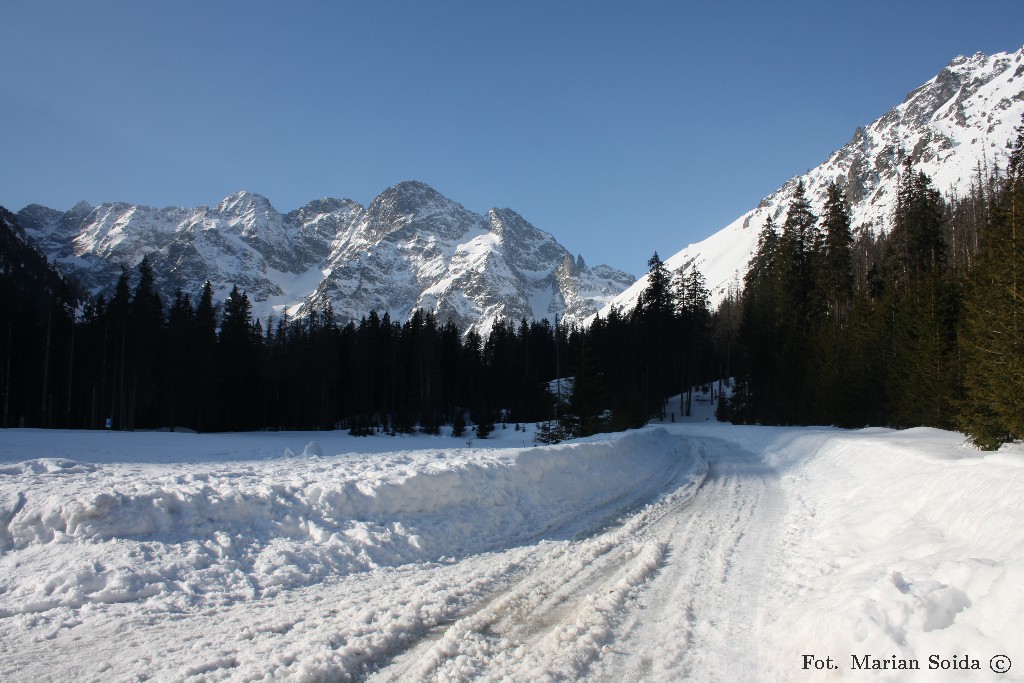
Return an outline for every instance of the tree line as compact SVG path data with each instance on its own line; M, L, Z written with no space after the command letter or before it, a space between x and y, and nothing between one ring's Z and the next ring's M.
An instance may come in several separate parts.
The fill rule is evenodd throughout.
M614 307L605 318L596 317L589 326L569 329L567 336L570 363L568 371L575 380L571 398L559 411L555 437L577 436L641 426L651 418L674 419L675 415L666 415L665 407L668 397L681 395L681 417L692 410L692 388L722 376L726 371L726 344L716 342L716 334L724 326L711 308L709 291L703 274L694 267L671 271L655 252L649 261L648 283L632 310L625 314Z
M420 309L403 323L372 311L357 322L339 323L329 304L307 317L254 319L247 295L235 288L219 303L209 282L194 296L179 290L166 301L156 288L153 270L146 258L132 271L124 269L108 295L82 296L31 248L12 213L3 212L4 266L0 274L0 387L3 393L1 426L132 429L185 428L200 431L345 428L358 435L377 431L438 433L444 424L461 433L468 418L482 435L497 421L546 423L550 440L640 425L663 412L666 397L719 374L711 344L712 320L707 289L699 271L669 273L655 253L651 261L651 284L628 316L617 311L585 328L547 321L497 320L485 338L475 330L466 333ZM558 377L569 378L561 398L553 388Z
M887 231L853 233L842 190L832 183L820 218L812 213L802 183L797 187L781 227L767 221L735 305L740 311L737 385L733 398L722 406L723 417L747 423L924 426L964 430L978 446L989 449L1024 436L1024 310L1020 288L1024 280L1024 127L1020 128L1005 172L980 170L967 196L943 198L927 175L907 163L902 167L895 210Z
M133 272L123 271L109 297L81 297L40 257L27 248L17 256L5 249L6 261L36 258L30 268L50 275L45 284L26 276L23 268L7 268L0 276L2 343L0 350L3 426L105 428L120 429L184 428L202 431L269 429L350 429L353 433L425 431L436 434L442 424L457 425L467 417L485 428L497 419L532 421L549 416L552 402L546 383L555 376L557 334L548 321L497 321L486 340L474 331L464 335L451 323L439 324L432 314L418 310L403 324L372 312L356 323L338 324L329 305L308 317L254 320L247 295L235 288L218 304L208 282L195 298L178 290L167 306L156 289L148 258ZM15 220L8 212L5 228Z
M184 427L201 431L346 428L359 435L377 431L438 433L443 424L461 432L467 416L485 432L497 420L542 423L541 439L552 440L638 426L665 414L667 397L679 394L683 415L692 407L692 387L734 376L732 398L719 403L720 418L746 423L917 426L962 429L981 447L992 448L1024 436L1024 127L1020 128L1006 169L981 170L965 197L942 197L929 177L906 162L901 171L895 211L884 231L853 230L842 187L829 185L821 216L815 215L800 183L780 225L767 221L741 288L729 292L714 310L701 272L693 267L670 271L655 252L649 263L648 283L631 312L616 310L583 328L550 321L497 321L486 338L418 310L404 323L372 311L360 320L341 324L328 305L307 317L254 320L247 295L235 288L218 304L209 283L193 297L178 290L165 304L146 258L133 272L123 271L108 297L84 297L32 248L12 213L0 211L0 425L16 426L135 429ZM549 388L554 379L572 377L561 397Z

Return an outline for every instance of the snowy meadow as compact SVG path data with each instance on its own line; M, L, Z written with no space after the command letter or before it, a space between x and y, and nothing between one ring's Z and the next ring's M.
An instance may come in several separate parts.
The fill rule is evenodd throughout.
M827 680L869 675L871 680L1024 680L1024 529L1024 457L1019 445L981 454L953 432L740 427L706 421L707 407L698 406L698 418L549 446L534 446L531 432L499 427L487 441L436 437L351 437L341 432L218 434L126 433L7 430L0 433L0 675L5 680L628 680ZM1013 664L1007 673L993 673L999 654Z

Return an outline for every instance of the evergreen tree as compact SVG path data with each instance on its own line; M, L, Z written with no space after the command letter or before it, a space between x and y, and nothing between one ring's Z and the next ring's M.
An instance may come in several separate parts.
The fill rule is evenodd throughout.
M222 403L221 394L220 369L217 358L217 314L214 306L212 284L206 280L200 293L199 302L196 307L191 342L192 366L190 386L196 407L196 414L193 427L200 431L205 431L219 429L220 415Z
M647 286L639 298L634 313L634 319L639 322L641 333L641 357L643 365L642 378L644 399L643 410L647 417L657 414L664 416L663 405L675 382L671 379L675 374L670 358L674 328L674 307L670 273L655 251L648 263L649 268Z
M811 211L802 179L797 186L783 225L779 254L780 288L780 305L778 313L782 327L782 345L780 358L784 364L783 375L786 382L785 389L778 397L788 421L797 421L809 403L804 393L806 380L806 362L811 345L810 334L812 311L811 303L816 299L813 273L820 247L816 217Z
M853 402L868 399L860 396L853 396L850 390L856 383L851 358L854 353L850 322L854 290L853 255L853 237L844 194L833 181L827 188L822 223L821 245L816 251L813 266L814 285L809 310L811 325L805 381L807 419L815 422L842 423L849 419Z
M59 274L33 246L14 215L0 206L0 427L29 426L54 427L68 420L66 405L79 382L74 382L74 316L80 298L74 287Z
M154 276L148 257L144 257L138 267L138 281L130 303L128 319L129 367L128 391L129 395L128 429L133 429L137 425L147 427L159 427L161 401L160 394L161 367L165 353L163 328L164 324L162 303L155 286Z
M603 374L596 369L594 355L591 349L590 338L594 335L581 333L573 336L570 346L573 350L574 362L574 383L568 412L577 418L578 426L578 435L583 436L594 434L603 431L607 428L603 414L607 406L607 389L603 384ZM598 319L592 326L592 331L595 327L600 335L601 323Z
M221 428L232 430L249 429L258 426L258 412L256 398L260 395L257 356L257 345L262 335L255 334L251 311L251 305L246 294L234 286L224 303L217 346L217 360L221 373L221 392L224 421Z
M659 316L667 316L671 314L672 308L671 275L664 263L655 251L648 261L647 286L643 293L643 312Z
M770 219L761 234L758 249L746 279L747 294L744 304L744 319L741 325L741 337L748 352L748 376L740 380L750 384L736 395L750 398L754 404L735 410L736 417L788 424L801 422L811 400L807 387L807 360L811 343L812 264L819 244L815 216L811 211L801 182L797 187L780 235L776 235Z
M900 177L892 231L887 241L887 268L891 279L898 284L904 283L920 272L940 271L946 261L946 247L943 238L944 203L939 192L933 187L931 179L923 172L915 171L908 159Z
M475 433L476 437L480 439L486 439L494 429L495 423L495 417L493 411L489 410L485 410L479 412L474 421L476 422Z
M736 369L733 356L737 346L739 335L742 304L741 293L738 286L730 286L724 297L719 303L712 316L711 329L712 344L715 351L715 364L712 369L713 376L721 380L732 378Z
M106 350L109 358L109 380L110 409L108 415L112 420L113 428L121 430L130 429L129 416L128 378L130 353L129 338L130 292L128 270L123 268L116 284L113 296L106 310L107 332L106 338L111 341Z
M711 325L710 294L703 275L694 265L687 274L679 273L678 282L678 295L679 327L681 340L679 365L681 369L681 379L682 413L686 416L691 415L692 403L692 387L697 383L709 379L710 371L705 365L711 361Z
M190 376L193 359L192 340L195 314L190 297L179 288L175 293L175 297L168 313L166 341L166 361L163 365L164 412L172 429L179 426L193 424L192 398L190 390Z
M743 422L773 421L777 418L767 397L781 382L778 359L781 351L782 330L777 312L782 306L783 291L786 285L779 265L782 245L770 215L759 233L758 244L745 276L739 330L739 340L744 357L745 372L737 378L737 389L734 393L730 412L732 419Z
M802 292L809 292L812 286L810 275L812 253L819 247L819 233L817 227L817 218L811 211L804 184L801 179L795 189L782 230L783 243L792 251L792 262L796 267Z
M892 231L886 246L888 276L886 295L881 304L889 321L889 343L884 347L892 351L886 355L888 407L893 423L898 426L926 425L945 428L951 426L958 373L955 363L955 346L958 302L956 288L945 273L946 249L943 237L944 202L928 176L913 169L908 162L902 175Z
M822 221L823 248L816 288L821 294L824 301L824 315L841 326L851 304L854 291L853 252L853 240L850 217L842 190L833 182L828 185Z
M458 438L464 435L466 427L466 422L464 413L461 409L455 411L455 413L452 425L452 436Z
M990 231L983 238L966 297L963 345L966 362L964 377L965 393L961 402L958 424L970 435L975 444L986 449L993 449L1006 442L1024 438L1024 125L1021 125L1013 146L1004 186L999 195Z

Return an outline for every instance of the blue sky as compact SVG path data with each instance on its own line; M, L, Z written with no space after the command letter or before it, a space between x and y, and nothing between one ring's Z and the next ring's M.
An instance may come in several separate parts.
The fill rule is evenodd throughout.
M403 178L421 180L474 211L509 206L586 258L641 274L653 250L666 256L719 230L791 177L812 168L850 139L856 127L878 118L957 55L1014 51L1024 45L1024 4L1018 0L959 2L632 2L190 2L65 2L0 0L0 204L15 211L32 202L66 210L79 199L187 206L215 203L238 188L262 193L282 212L323 196L348 197L364 203Z

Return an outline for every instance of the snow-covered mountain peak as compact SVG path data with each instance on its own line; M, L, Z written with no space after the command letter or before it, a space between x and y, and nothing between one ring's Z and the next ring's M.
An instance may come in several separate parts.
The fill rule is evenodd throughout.
M1024 47L1015 53L980 54L952 59L936 76L909 92L903 102L870 124L857 128L849 143L837 150L822 164L803 175L791 179L735 221L703 241L688 246L664 261L671 270L699 267L706 278L714 300L721 300L729 290L740 285L756 245L758 232L770 216L780 225L798 184L803 181L814 213L821 215L829 182L834 182L845 189L854 229L878 231L886 228L893 214L897 183L905 161L909 159L916 169L929 175L940 192L964 195L980 169L1004 168L1008 153L1007 143L1015 138L1015 130L1024 115ZM617 297L612 304L628 311L646 286L646 276Z
M479 218L460 204L449 199L426 184L418 181L403 181L385 190L372 200L361 220L353 229L352 244L356 249L378 243L393 233L401 231L399 238L411 238L416 232L425 232L444 239L459 239L466 234L470 224L479 224Z
M293 212L299 215L309 216L335 213L341 211L349 211L355 207L363 208L354 201L350 199L341 199L329 197L324 197L309 202Z
M368 213L376 220L387 221L426 215L449 212L455 207L462 208L460 205L445 197L425 183L417 181L403 181L384 190L369 204Z
M214 214L205 217L205 228L222 230L237 235L261 254L273 268L287 272L300 268L299 261L305 263L310 259L300 256L297 260L292 254L297 250L303 250L303 245L294 241L293 227L281 213L277 212L266 197L252 192L240 191L225 198L218 206Z
M507 208L501 209L494 208L488 211L487 218L490 232L499 238L515 264L525 263L538 257L546 261L562 263L566 258L572 259L570 254L552 235L537 228L531 224L515 211Z
M527 223L523 217L513 210L508 208L491 208L487 213L487 220L490 232L501 238L513 238L519 233L530 231L541 232Z
M65 214L66 213L33 203L28 205L19 212L19 216L26 217L41 227L45 226L47 232L55 228Z
M323 255L330 253L331 245L337 240L343 240L351 229L354 222L362 215L364 208L352 199L340 199L325 197L308 203L285 216L285 223L298 227L299 232L317 243L314 249Z
M565 266L573 257L549 234L539 230L511 209L493 209L485 216L470 211L420 181L403 181L383 191L365 208L350 199L320 198L282 216L264 196L243 190L227 197L214 208L162 209L118 203L102 205L83 214L55 212L44 207L27 207L18 215L44 251L96 292L113 285L122 264L133 266L148 255L161 286L169 294L176 287L196 293L208 278L221 297L235 284L249 295L255 315L310 313L329 300L339 320L358 319L374 310L403 321L417 309L429 310L465 329L489 330L498 316L519 319L564 314L582 319L634 280L630 275L608 268L593 271Z
M259 194L243 190L240 190L225 197L218 205L216 209L218 213L241 217L261 213L276 212L267 198Z

